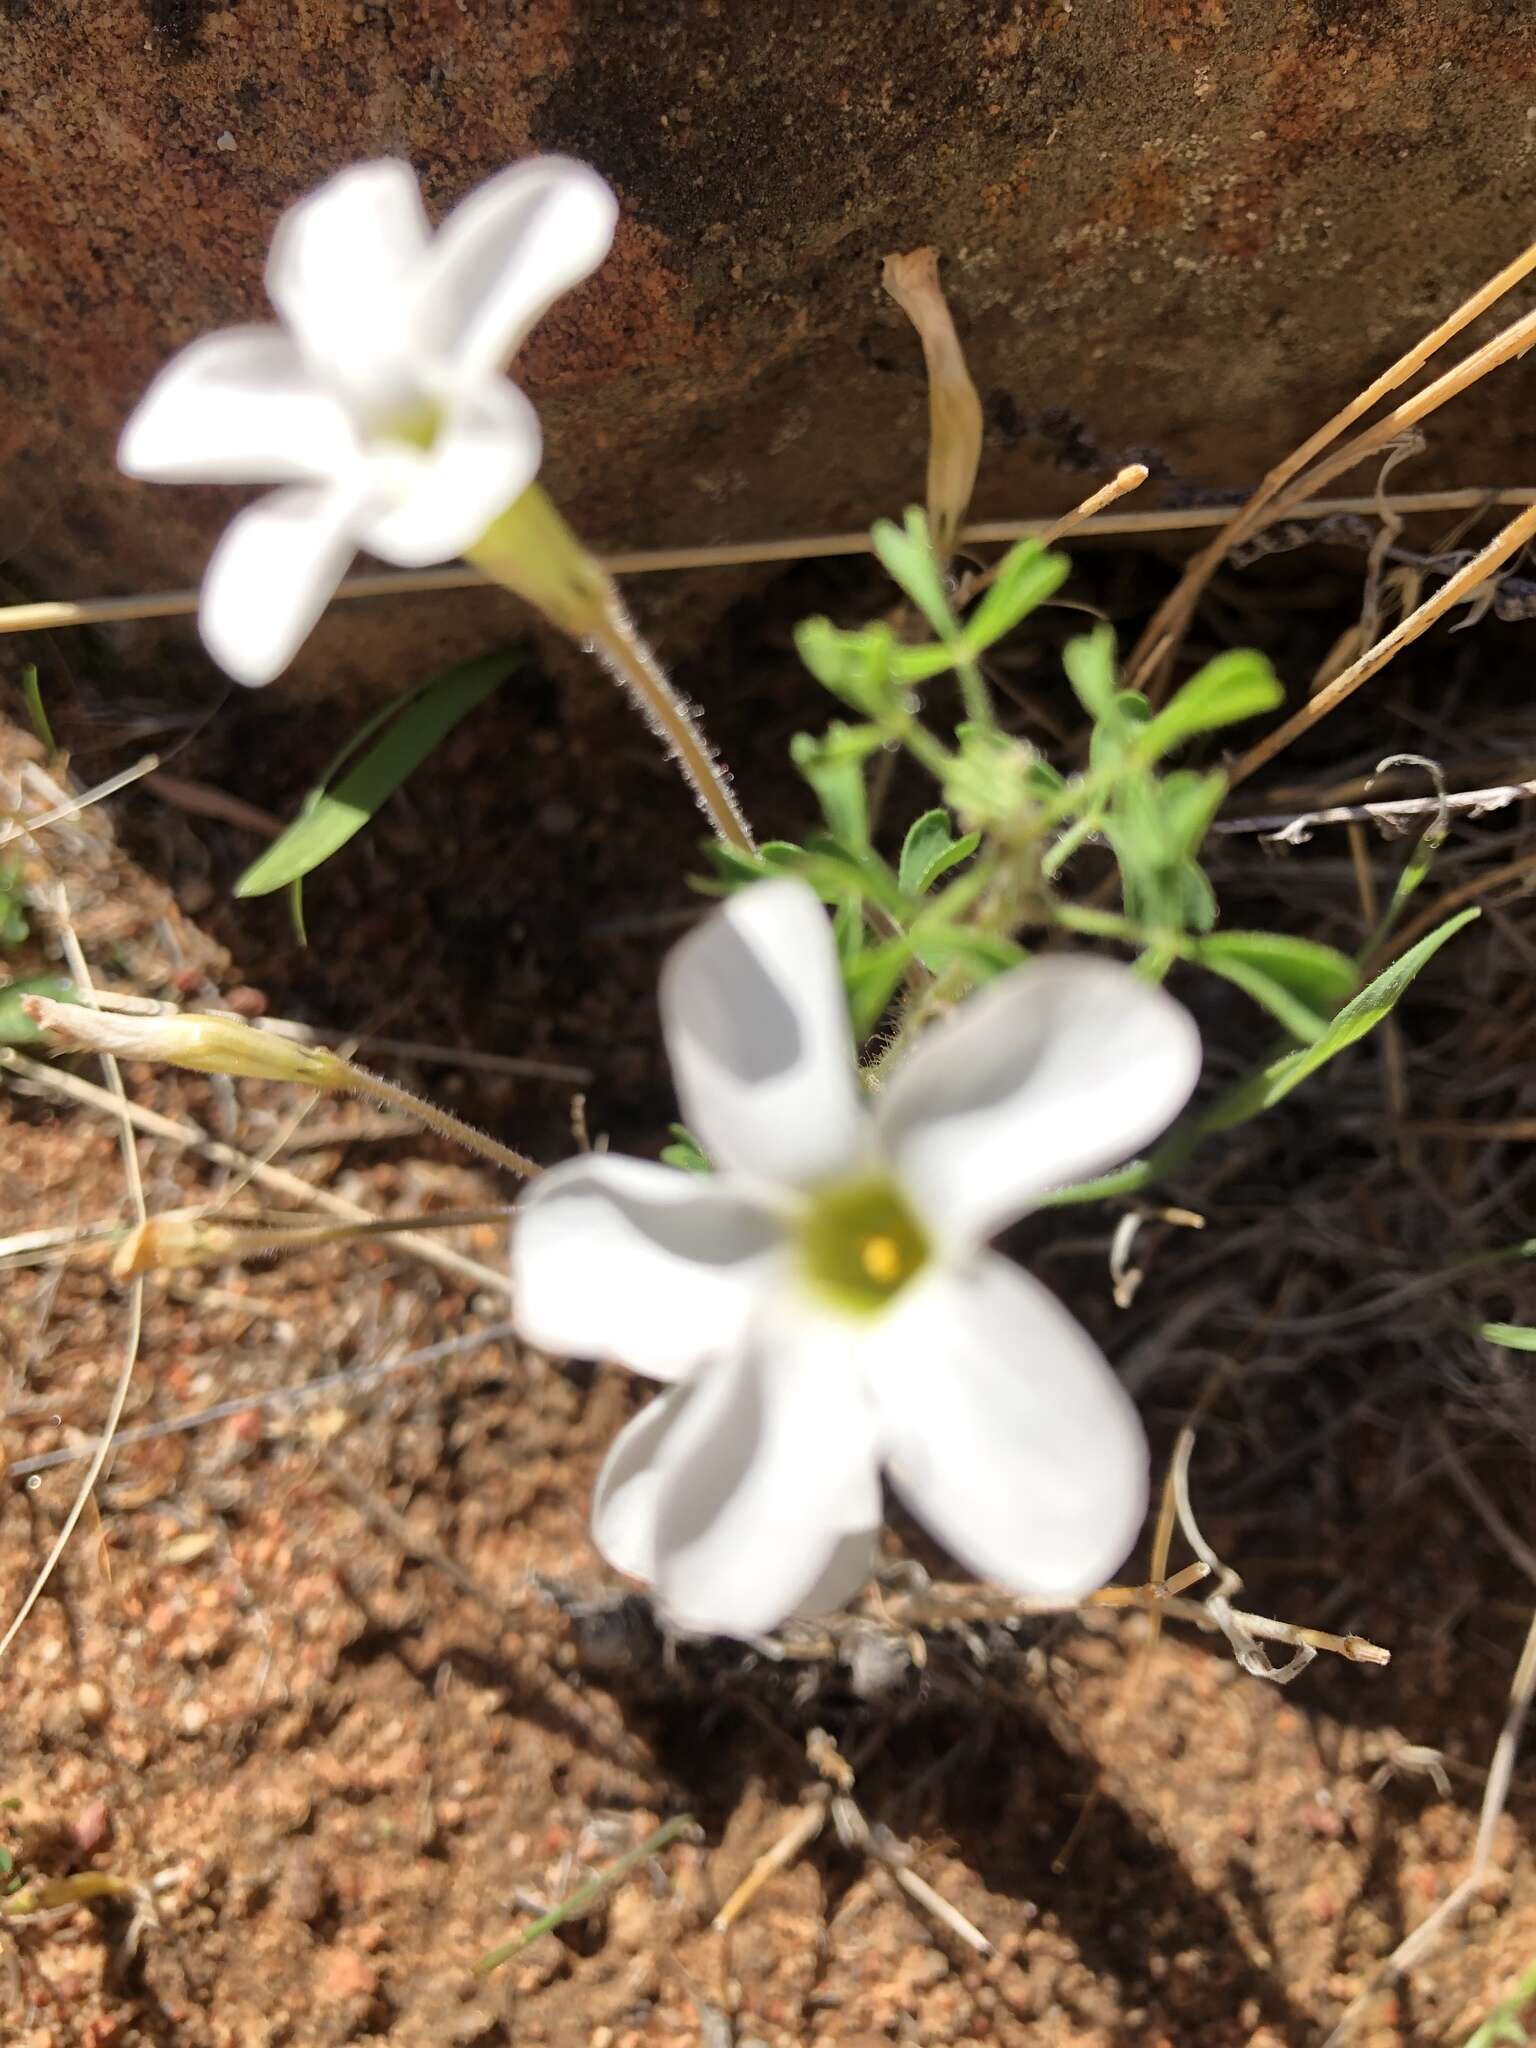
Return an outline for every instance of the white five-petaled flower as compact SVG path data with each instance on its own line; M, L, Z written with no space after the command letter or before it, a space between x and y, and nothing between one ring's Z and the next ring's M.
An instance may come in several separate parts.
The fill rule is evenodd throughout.
M217 545L202 586L199 624L210 654L241 683L265 684L285 668L317 620L358 547L403 567L450 560L475 543L537 476L543 444L532 404L500 371L557 297L587 277L608 253L617 214L613 192L588 166L558 157L535 157L490 178L431 232L410 165L389 159L348 168L286 212L276 228L266 272L267 292L284 324L223 329L188 345L161 372L125 426L118 461L129 475L168 482L275 483L284 486L238 515Z
M1012 971L928 1031L888 1083L866 1103L856 1073L839 968L826 916L801 882L758 883L713 912L669 957L660 987L663 1025L683 1114L719 1169L708 1177L629 1159L590 1154L558 1165L524 1196L513 1236L515 1313L524 1336L550 1353L608 1357L673 1385L620 1433L597 1480L593 1534L611 1564L654 1585L663 1608L681 1625L744 1637L849 1599L869 1574L882 1510L880 1474L963 1564L1024 1594L1073 1598L1101 1583L1129 1553L1146 1506L1148 1452L1135 1408L1092 1340L1051 1294L986 1242L1052 1188L1122 1161L1170 1122L1192 1091L1201 1062L1197 1028L1177 1002L1115 963L1053 958Z

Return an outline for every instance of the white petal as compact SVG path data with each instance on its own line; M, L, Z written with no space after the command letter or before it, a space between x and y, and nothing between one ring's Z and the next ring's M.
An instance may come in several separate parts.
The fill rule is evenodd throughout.
M355 442L348 416L334 398L314 383L293 340L279 328L252 326L214 332L183 349L162 369L126 423L118 448L118 465L129 475L167 482L281 482L332 475L353 459Z
M952 1242L975 1242L1012 1220L1050 1189L1119 1164L1167 1126L1189 1097L1200 1072L1198 1029L1186 1011L1166 993L1112 962L1082 958L1041 961L1016 968L927 1032L875 1104L881 1141L932 1229Z
M873 1527L852 1532L842 1537L826 1561L817 1582L799 1598L794 1613L797 1618L813 1619L837 1612L847 1607L872 1577L879 1555L879 1528Z
M406 567L452 560L481 537L489 525L518 498L537 473L543 446L537 417L529 401L508 380L489 378L473 398L455 407L426 455L404 448L375 457L374 470L381 480L381 502L386 491L394 498L359 530L361 544L381 558Z
M696 1379L666 1397L667 1417L649 1443L654 1483L630 1466L631 1503L622 1538L627 1557L650 1562L659 1603L681 1626L750 1638L774 1628L837 1576L836 1592L847 1593L847 1538L871 1531L881 1516L881 1496L874 1446L874 1413L859 1369L850 1362L839 1327L823 1318L771 1312L759 1320L740 1349L705 1366ZM605 1497L607 1533L618 1528L619 1488ZM654 1514L648 1554L641 1524Z
M662 1453L669 1433L694 1387L686 1382L653 1400L619 1432L604 1460L596 1482L592 1504L593 1541L612 1567L651 1585L656 1577L655 1535L663 1477Z
M535 1181L518 1205L512 1240L514 1315L523 1338L551 1354L612 1358L651 1377L670 1380L688 1372L707 1354L738 1343L783 1239L779 1218L713 1176L688 1173L636 1160L589 1154L563 1163Z
M685 1382L653 1401L625 1426L613 1443L598 1476L592 1503L593 1536L598 1550L615 1569L653 1585L657 1575L657 1529L665 1486L675 1480L675 1455L669 1455L669 1443L686 1403L695 1395L695 1383ZM872 1576L878 1553L878 1526L834 1536L817 1578L796 1600L792 1613L800 1617L812 1618L845 1608Z
M966 1567L1026 1595L1070 1599L1099 1586L1123 1563L1140 1529L1148 1495L1148 1450L1136 1408L1087 1333L1046 1289L998 1254L983 1251L972 1263L922 1284L885 1322L886 1351L869 1378L880 1412L888 1476L912 1511Z
M269 683L288 665L328 603L354 552L355 495L347 490L294 487L272 493L238 515L222 536L208 565L202 585L199 614L200 633L210 654L235 680L251 686Z
M524 338L557 298L591 274L608 253L617 217L617 200L602 178L585 164L549 155L516 164L480 186L446 218L433 244L423 281L421 319L441 355L463 374L473 378L504 367Z
M867 1139L843 987L830 926L816 895L798 879L756 883L727 900L672 950L662 972L660 999L663 1028L685 1121L715 1162L769 1182L806 1186L855 1168Z
M274 233L266 272L267 292L313 368L366 408L408 401L420 388L413 372L415 312L430 233L412 168L401 160L387 159L346 168L284 213Z

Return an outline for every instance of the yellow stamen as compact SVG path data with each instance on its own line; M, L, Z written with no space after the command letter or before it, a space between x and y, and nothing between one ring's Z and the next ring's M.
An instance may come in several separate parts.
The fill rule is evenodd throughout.
M860 1265L870 1280L883 1287L892 1287L903 1276L903 1260L902 1249L895 1237L889 1234L877 1234L865 1238L859 1248Z

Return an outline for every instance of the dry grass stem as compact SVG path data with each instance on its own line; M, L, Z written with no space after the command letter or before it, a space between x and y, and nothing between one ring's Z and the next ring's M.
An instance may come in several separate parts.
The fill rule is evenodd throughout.
M1281 514L1285 487L1387 395L1416 374L1439 350L1536 269L1535 242L1464 301L1319 428L1271 469L1244 505L1231 515L1215 539L1188 564L1180 581L1148 623L1127 664L1126 687L1143 689L1183 634L1208 582L1232 546ZM1380 447L1507 357L1503 353L1476 364L1506 341L1509 329L1409 402L1420 409L1397 408L1371 431ZM1329 475L1366 457L1368 434L1347 445L1348 460L1337 460ZM1324 479L1322 465L1306 481L1314 484ZM1442 386L1450 386L1430 403L1425 401Z
M1476 819L1514 804L1536 798L1536 779L1429 797L1393 799L1376 802L1336 805L1308 812L1271 814L1216 822L1210 828L1210 836L1260 835L1282 844L1304 844L1315 828L1328 825L1356 825L1373 822L1389 830L1406 831L1410 820L1447 812L1463 812Z
M280 1407L295 1407L336 1396L349 1397L394 1376L427 1367L472 1350L514 1340L517 1332L512 1322L500 1322L390 1358L318 1376L294 1386L283 1386L223 1401L189 1413L119 1431L112 1442L121 1449L208 1427L240 1414ZM19 1480L92 1457L105 1439L95 1438L8 1463L5 1476Z
M614 576L756 566L871 553L869 533L858 531L671 549L622 551L600 557L601 565ZM38 601L0 607L0 635L196 615L200 592L190 588L117 597ZM454 565L448 568L364 574L345 579L333 594L337 599L354 600L495 588L480 571ZM1092 529L1098 537L1144 537L1230 526L1233 515L1226 505L1095 516ZM1525 505L1536 501L1536 489L1476 487L1394 495L1390 505L1402 514ZM1063 516L974 522L961 529L960 544L1004 544L1030 537L1053 539L1080 521L1082 508ZM1288 506L1289 517L1319 520L1345 514L1369 516L1382 510L1377 495L1311 500Z
M54 808L42 814L13 822L0 835L0 851L21 838L30 838L45 829L75 816L151 773L157 765L159 756L149 755L77 796L65 797L62 792Z
M1534 1610L1511 1685L1503 1723L1492 1754L1472 1856L1465 1875L1427 1918L1402 1941L1379 1968L1371 1984L1353 2000L1327 2038L1323 2048L1338 2048L1380 1989L1406 1975L1434 1945L1444 1928L1471 1902L1485 1874L1491 1856L1494 1832L1506 1806L1521 1735L1536 1691L1536 1614Z
M122 1361L97 1446L69 1510L48 1553L18 1611L0 1639L0 1661L6 1655L46 1587L75 1530L105 1466L124 1411L141 1344L143 1326L144 1282L136 1277L128 1289L126 1329ZM116 1059L109 1053L101 1056L108 1087L100 1091L118 1123L120 1149L133 1221L142 1228L148 1215L128 1099ZM69 968L85 1006L94 1005L94 989L89 969L71 920L67 896L62 884L54 883L49 906Z
M1230 772L1229 786L1237 786L1331 712L1365 682L1381 671L1405 647L1420 637L1447 611L1468 598L1499 566L1536 536L1536 508L1533 504L1505 526L1470 563L1450 577L1431 597L1309 700L1295 715L1245 753ZM1536 340L1536 327L1533 323L1531 339Z
M760 1856L711 1922L712 1931L725 1934L767 1882L780 1871L788 1867L821 1832L827 1821L833 1788L827 1783L813 1788L806 1803L771 1847Z
M76 1076L55 1070L11 1048L0 1047L0 1065L44 1090L108 1114L125 1115L137 1131L198 1153L215 1165L227 1167L301 1205L356 1222L377 1222L372 1212L316 1186L297 1175L257 1159L217 1139L190 1121L178 1121L131 1102L119 1109L109 1092ZM413 1256L505 1298L511 1292L508 1273L480 1263L426 1237L404 1231L395 1242Z

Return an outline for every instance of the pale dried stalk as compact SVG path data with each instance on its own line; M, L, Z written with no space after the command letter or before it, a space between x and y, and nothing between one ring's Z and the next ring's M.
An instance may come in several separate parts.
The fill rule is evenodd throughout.
M930 246L884 258L882 285L907 316L920 337L927 374L929 403L929 439L926 488L928 518L935 549L941 564L947 563L957 541L971 497L979 465L983 433L982 410L939 279L937 250Z
M123 1357L97 1448L57 1536L18 1611L0 1639L0 1660L5 1656L47 1586L75 1530L105 1466L124 1411L141 1344L143 1323L144 1281L136 1277L128 1291L128 1318ZM108 1052L101 1056L108 1087L100 1092L118 1121L119 1139L130 1203L136 1225L143 1227L148 1214L132 1127L131 1108L116 1059ZM86 1007L94 1004L94 989L89 969L73 926L64 887L56 883L51 908L67 962Z
M1337 805L1309 812L1279 814L1218 821L1210 828L1212 837L1258 833L1279 843L1302 844L1314 828L1335 824L1356 825L1374 821L1385 828L1405 830L1410 819L1449 812L1466 812L1477 818L1536 796L1536 779L1524 782L1449 793L1441 797L1407 798ZM1374 908L1367 913L1374 923Z
M1426 601L1321 690L1279 728L1264 737L1239 759L1229 775L1229 786L1237 786L1291 744L1391 662L1402 649L1423 635L1446 611L1467 599L1492 573L1536 535L1536 505L1512 519L1474 559L1451 577ZM1536 340L1536 315L1532 316L1532 340Z
M769 1879L786 1867L820 1834L827 1820L832 1792L830 1784L815 1787L807 1803L772 1846L759 1858L711 1922L712 1932L726 1933Z
M0 1066L17 1072L39 1087L92 1108L127 1117L137 1130L198 1153L212 1163L229 1168L301 1205L358 1222L376 1221L372 1213L279 1167L259 1161L215 1138L194 1123L174 1120L130 1101L120 1110L108 1091L75 1076L54 1070L10 1048L0 1047ZM478 1287L507 1297L510 1293L510 1276L414 1233L401 1233L394 1242L414 1256Z
M1510 1688L1504 1721L1493 1752L1472 1855L1466 1874L1433 1912L1399 1944L1377 1971L1371 1984L1352 2001L1324 2043L1324 2048L1337 2048L1382 1986L1405 1975L1434 1944L1445 1925L1469 1904L1481 1883L1491 1857L1494 1832L1506 1805L1520 1740L1536 1689L1536 1615L1534 1611Z
M767 565L870 553L872 544L866 530L668 549L623 551L597 558L612 576ZM199 590L188 588L115 597L39 601L0 607L0 635L191 616L198 610ZM338 600L358 600L495 588L494 582L476 568L456 567L363 574L345 579L332 595ZM1233 516L1227 506L1197 506L1096 516L1093 533L1107 537L1151 536L1229 527ZM1404 514L1518 506L1536 501L1536 489L1467 487L1394 496L1390 506ZM1063 516L974 522L961 529L961 543L1004 544L1030 537L1050 540L1080 521L1084 507ZM1308 501L1288 507L1292 518L1319 520L1346 514L1366 516L1381 512L1381 499L1375 494Z
M1280 495L1291 481L1384 397L1420 370L1429 359L1536 268L1535 241L1512 262L1496 274L1265 475L1257 489L1210 543L1187 566L1181 580L1145 628L1127 664L1127 687L1142 688L1184 632L1207 582L1232 546L1281 513ZM1488 355L1511 334L1508 329L1484 350L1479 350L1409 404L1420 408L1399 407L1371 431L1381 446L1507 357ZM1363 435L1327 474L1334 474L1370 453ZM1314 485L1324 477L1322 467L1308 481ZM1433 403L1423 403L1439 390Z
M29 838L41 830L71 818L150 773L157 767L159 757L151 754L79 795L38 816L19 820L0 832L0 851L23 836Z

